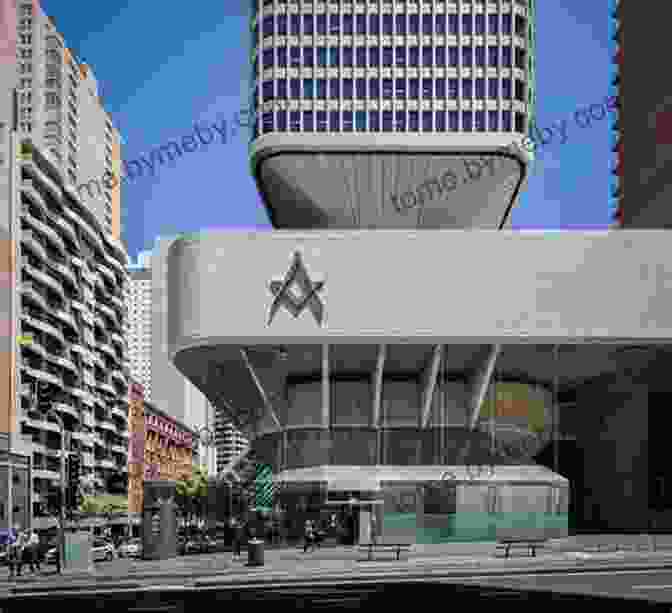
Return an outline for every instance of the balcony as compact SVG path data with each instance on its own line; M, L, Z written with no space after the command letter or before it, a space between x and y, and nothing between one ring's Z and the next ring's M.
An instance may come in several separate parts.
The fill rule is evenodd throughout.
M113 272L108 268L102 264L98 263L98 268L101 274L106 277L109 282L114 286L116 286L116 278Z
M58 229L72 242L79 248L79 242L76 231L73 228L71 224L62 217L52 215L51 220Z
M52 481L56 480L60 480L60 471L57 471L40 467L33 466L32 473L33 478L38 479L42 479Z
M49 335L59 341L63 347L65 345L65 341L62 332L54 326L33 316L30 314L25 312L21 314L21 319L31 326Z
M51 268L67 280L73 287L77 288L79 284L77 279L75 275L69 267L59 262L52 262L49 264L50 268Z
M102 251L104 250L103 244L95 228L94 228L76 212L66 206L65 211L67 216L75 223L76 227L81 228L86 233L88 238L92 242Z
M41 308L45 311L49 311L46 301L39 292L35 284L28 282L22 282L20 288L22 295L23 296L35 305Z
M112 396L116 396L117 394L116 390L114 388L110 383L106 382L101 382L103 383L97 383L97 388L107 393Z
M58 294L65 302L65 294L61 282L58 281L51 276L40 270L34 267L29 263L27 258L22 258L22 264L26 273L32 277L37 281L48 287Z
M110 296L110 300L115 307L121 312L125 312L126 308L126 306L123 300L113 294Z
M82 456L82 460L84 465L88 467L93 467L94 465L94 455L90 453L83 453Z
M116 468L116 464L113 460L105 458L106 459L101 459L96 461L96 464L101 467L105 469L114 469Z
M48 209L41 194L36 188L32 180L26 180L24 179L21 184L22 192L36 207L42 211L45 216L48 214Z
M119 273L124 277L128 274L124 266L120 263L113 257L105 253L105 260ZM116 286L116 279L115 284Z
M110 344L102 342L104 343L97 343L97 348L103 352L116 361L118 360L117 355L115 351Z
M115 416L123 420L127 420L128 416L127 411L121 408L114 406L111 411L113 416Z
M128 384L126 378L122 372L122 371L118 370L112 370L111 375L112 378L117 381L120 385L125 386Z
M22 349L27 352L31 352L38 355L44 359L49 355L46 349L40 342L34 339L29 343L22 345Z
M49 421L45 419L38 420L26 417L22 417L20 421L27 426L34 428L38 430L46 430L58 433L60 434L60 427L57 423Z
M68 325L79 337L79 329L77 323L72 315L66 310L59 309L54 312L54 316L66 325Z
M39 259L43 262L48 261L46 251L37 236L36 232L29 230L22 230L21 235L21 242Z
M65 357L61 356L54 356L52 355L48 357L50 361L66 369L75 374L79 374L79 370L75 364L69 359Z
M22 218L37 231L46 237L56 249L57 249L64 255L67 253L63 241L54 229L45 223L37 219L25 210L22 213Z
M37 181L49 191L51 197L55 199L58 203L62 201L62 188L56 183L36 165L34 161L24 161L22 165L32 177L33 181Z
M111 449L113 452L122 454L126 455L128 452L127 446L119 445L111 445Z

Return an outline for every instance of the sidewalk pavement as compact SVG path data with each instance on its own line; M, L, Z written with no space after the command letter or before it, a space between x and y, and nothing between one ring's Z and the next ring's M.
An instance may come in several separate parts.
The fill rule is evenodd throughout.
M126 583L138 584L177 581L181 584L198 581L211 582L288 581L317 579L360 578L393 574L409 576L415 573L424 575L449 574L465 575L522 572L569 572L581 569L672 566L672 536L657 537L659 551L632 549L633 544L648 543L648 537L604 535L592 535L553 540L533 558L527 550L515 550L507 560L499 552L496 558L496 543L456 543L433 545L413 545L409 553L402 553L399 562L393 552L376 552L373 562L366 560L366 553L360 553L357 547L327 547L307 553L297 546L265 550L265 564L261 567L247 567L245 555L241 560L232 560L231 553L200 554L155 561L120 559L96 564L94 573L59 577L50 566L51 573L40 575L25 574L19 579L0 584L0 593L15 586L74 586Z

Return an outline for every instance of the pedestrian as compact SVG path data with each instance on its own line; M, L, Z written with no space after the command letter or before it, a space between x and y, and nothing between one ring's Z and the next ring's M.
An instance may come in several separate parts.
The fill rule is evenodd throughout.
M16 570L17 568L16 576L20 577L22 572L23 564L29 563L32 572L34 573L34 568L31 557L29 557L30 551L28 531L23 531L17 536L16 551Z
M21 554L20 543L20 535L12 532L9 537L8 550L8 564L10 571L9 580L15 576L20 576L21 568L19 563Z
M304 547L304 553L306 553L309 549L313 550L314 546L314 531L313 526L311 520L306 520L304 528L304 540L305 538Z
M33 529L28 532L28 546L29 558L31 562L31 571L35 573L37 568L37 572L41 572L40 563L40 541L37 532Z
M242 524L239 520L234 520L233 527L233 555L234 559L240 558L241 552L242 542L244 538L245 532L244 528Z

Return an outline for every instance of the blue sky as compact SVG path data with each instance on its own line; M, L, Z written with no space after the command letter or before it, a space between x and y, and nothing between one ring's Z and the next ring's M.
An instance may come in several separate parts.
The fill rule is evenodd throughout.
M194 123L211 124L230 120L246 102L249 58L248 18L243 0L198 1L198 10L185 10L181 3L161 3L121 0L87 3L87 10L82 12L80 3L61 0L41 0L45 12L55 18L57 26L78 57L92 66L105 104L124 139L123 158L130 161L171 140L193 133ZM603 101L613 90L610 84L613 75L610 9L612 2L587 2L583 0L542 0L537 3L537 123L541 128L567 118L570 124L566 145L557 140L540 153L520 206L513 213L514 228L587 230L607 228L613 208L610 198L613 162L611 122L608 118L582 129L572 119L575 110ZM247 128L222 144L220 139L160 168L155 177L144 177L124 187L122 197L126 211L125 234L131 258L144 249L151 249L157 236L219 228L269 228L268 220L249 172L247 155L248 139Z

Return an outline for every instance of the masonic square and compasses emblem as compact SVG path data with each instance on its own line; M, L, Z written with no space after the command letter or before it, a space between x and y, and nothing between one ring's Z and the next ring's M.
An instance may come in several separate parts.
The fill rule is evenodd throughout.
M268 325L270 325L280 307L284 307L294 318L298 318L301 313L306 309L310 311L318 325L321 326L323 321L324 307L318 293L324 288L324 281L313 282L309 276L299 252L295 252L291 266L283 280L272 280L269 285L270 290L274 297L269 314Z

